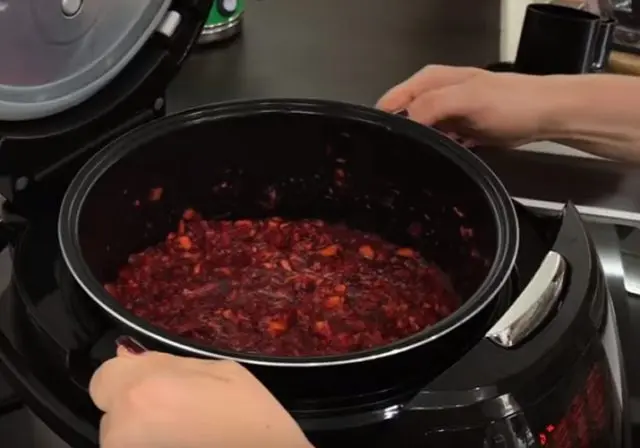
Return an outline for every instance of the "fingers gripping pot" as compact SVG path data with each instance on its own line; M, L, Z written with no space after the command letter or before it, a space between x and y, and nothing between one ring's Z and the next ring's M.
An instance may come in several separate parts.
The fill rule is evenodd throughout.
M59 229L62 252L73 275L88 295L120 326L150 348L203 357L232 359L246 364L284 403L291 394L311 397L365 392L396 383L398 377L434 378L468 351L488 330L504 310L519 241L519 227L511 199L495 175L476 156L438 132L405 119L363 107L327 101L257 100L210 106L171 116L141 127L116 140L87 163L71 183L62 206ZM175 229L185 208L194 208L206 217L231 219L279 216L290 219L309 218L342 223L364 231L372 231L397 244L414 248L445 271L464 304L452 315L414 335L384 346L344 355L305 357L274 357L220 350L190 339L172 335L131 314L106 292L103 285L112 280L130 255L158 242ZM162 200L149 201L149 192L160 186L163 190ZM335 169L342 169L344 182L335 185ZM275 189L276 202L267 200Z

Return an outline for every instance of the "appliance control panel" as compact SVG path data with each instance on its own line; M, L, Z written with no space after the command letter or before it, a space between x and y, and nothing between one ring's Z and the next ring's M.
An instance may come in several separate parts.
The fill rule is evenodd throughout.
M443 446L455 446L497 448L617 448L625 447L622 421L622 406L613 363L614 355L608 353L612 350L618 351L618 344L607 344L604 339L612 335L605 329L601 340L594 339L575 364L573 369L568 371L534 402L524 405L522 400L523 390L483 399L469 406L452 406L447 420L442 419L443 409L413 409L403 417L406 426L402 428L410 447L439 448ZM472 424L469 417L472 413L478 423ZM477 420L482 414L484 414L484 423ZM481 390L475 390L478 395L482 394ZM521 388L528 388L526 383Z

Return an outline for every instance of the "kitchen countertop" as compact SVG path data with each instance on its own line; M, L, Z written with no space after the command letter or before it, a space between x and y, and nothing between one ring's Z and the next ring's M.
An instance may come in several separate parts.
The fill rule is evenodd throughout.
M246 97L314 97L335 99L371 105L387 89L427 64L484 65L499 60L500 30L500 5L494 0L405 0L393 3L386 0L330 0L321 2L313 0L248 0L244 32L241 38L220 47L215 47L192 54L169 89L168 106L171 111L205 103Z
M391 9L385 0L360 0L319 2L312 0L248 0L245 31L241 38L224 45L195 51L169 89L168 104L170 112L205 103L251 97L308 97L333 99L371 105L387 89L427 64L485 65L499 60L500 34L500 4L492 0L457 0L435 1L405 0ZM571 199L582 205L619 209L630 212L640 211L640 170L634 167L593 158L572 148L547 142L540 142L525 146L525 151L496 152L491 150L479 152L498 173L515 196L538 195L546 200L562 202ZM358 22L358 33L353 33L350 24Z

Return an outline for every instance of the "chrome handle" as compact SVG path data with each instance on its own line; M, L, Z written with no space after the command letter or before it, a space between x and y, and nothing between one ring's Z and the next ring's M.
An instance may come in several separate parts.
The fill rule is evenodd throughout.
M545 257L532 279L507 311L489 331L486 335L488 339L500 346L507 348L515 347L540 326L540 325L554 308L562 291L565 282L567 270L567 263L561 255L551 250Z

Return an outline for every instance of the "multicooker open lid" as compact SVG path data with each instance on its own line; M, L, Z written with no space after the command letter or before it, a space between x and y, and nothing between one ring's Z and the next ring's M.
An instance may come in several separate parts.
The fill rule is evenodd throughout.
M181 66L198 37L211 9L213 0L0 0L0 196L13 202L19 194L28 197L34 186L43 184L57 173L80 164L107 143L139 125L164 114L164 99L166 88Z
M0 99L0 121L19 121L39 119L65 111L85 101L109 84L129 63L154 33L162 33L170 37L180 25L181 15L171 7L174 2L202 10L203 21L207 11L201 4L211 4L211 0L0 0Z

